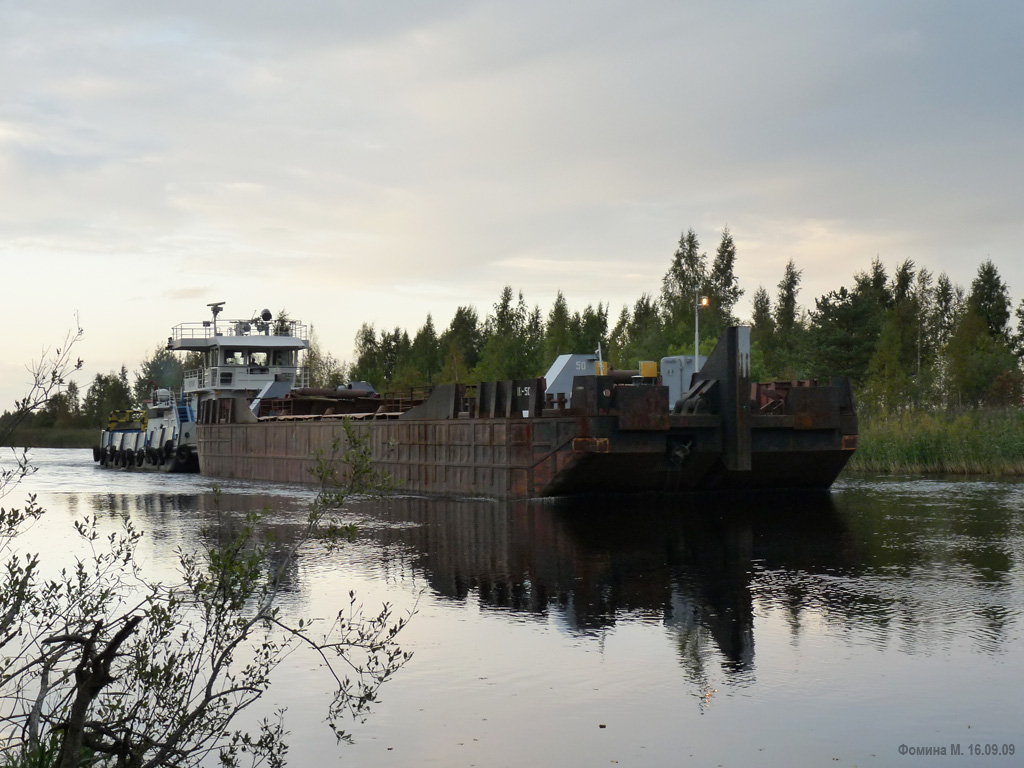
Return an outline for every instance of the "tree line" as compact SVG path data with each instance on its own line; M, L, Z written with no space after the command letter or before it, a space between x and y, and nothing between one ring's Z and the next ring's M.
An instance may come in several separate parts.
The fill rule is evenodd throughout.
M59 391L50 394L45 404L31 412L5 411L0 418L0 429L17 417L21 427L69 429L101 428L106 426L111 411L138 408L146 401L151 399L153 389L157 387L181 390L184 371L202 365L197 355L182 359L163 347L157 347L138 367L132 376L124 364L118 372L97 373L83 394L77 383L71 379L63 383Z
M982 261L968 290L906 258L890 272L876 256L867 271L853 274L852 283L829 291L804 308L798 301L803 271L790 259L773 293L759 285L752 297L751 326L753 377L757 380L786 380L848 376L868 411L886 412L908 406L939 408L1021 403L1023 380L1020 363L1024 353L1024 300L1013 315L1009 289L991 260ZM624 306L610 327L608 305L600 303L573 313L561 290L545 316L538 305L530 308L521 293L505 285L490 314L482 320L473 306L459 306L448 328L438 333L430 315L414 335L399 327L378 333L372 324L363 324L356 336L356 360L350 367L336 366L333 375L368 381L380 390L445 383L542 376L559 353L595 351L599 343L614 368L635 369L640 361L693 352L694 324L699 323L702 354L708 354L725 328L739 322L734 310L743 293L736 274L737 247L727 227L712 257L702 250L693 228L683 232L657 294L643 293L631 306Z

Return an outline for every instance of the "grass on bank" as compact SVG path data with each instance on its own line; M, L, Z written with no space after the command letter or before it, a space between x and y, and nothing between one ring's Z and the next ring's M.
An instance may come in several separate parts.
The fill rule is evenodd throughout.
M1008 407L952 412L933 413L918 411L868 418L861 416L858 449L847 466L852 471L889 473L1024 476L1024 409Z
M19 448L26 447L53 448L88 448L99 444L100 429L96 428L58 428L20 428L15 430L7 441L1 445L5 447L11 446Z

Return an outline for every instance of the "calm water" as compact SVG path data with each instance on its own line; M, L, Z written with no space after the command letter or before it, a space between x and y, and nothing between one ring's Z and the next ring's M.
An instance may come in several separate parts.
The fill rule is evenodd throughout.
M826 496L695 497L671 503L649 499L560 502L443 501L404 497L352 503L347 515L360 524L358 540L334 556L312 551L293 572L285 609L297 615L331 616L354 588L370 607L384 600L417 613L402 638L415 657L384 690L369 719L352 727L357 744L338 747L320 720L326 686L311 658L291 657L268 696L267 710L287 705L294 766L342 763L363 766L757 766L1018 765L1024 763L1024 633L1024 484L880 478L843 480ZM213 513L211 479L95 470L89 451L34 451L38 471L5 505L33 491L49 511L29 540L56 566L75 548L71 519L93 512L112 530L126 514L148 535L141 553L148 574L172 579L176 546L192 547ZM299 486L223 482L222 508L234 514L269 505L276 534L285 537L300 524L312 493ZM937 757L900 754L900 747L950 747L956 743L963 754ZM1014 745L1015 756L971 756L971 745Z

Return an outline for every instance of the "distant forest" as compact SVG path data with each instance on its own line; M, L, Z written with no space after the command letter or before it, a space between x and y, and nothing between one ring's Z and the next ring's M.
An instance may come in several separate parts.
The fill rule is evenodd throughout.
M759 381L849 376L853 381L864 415L889 413L910 408L940 409L1020 404L1024 385L1020 362L1024 354L1024 300L1013 313L1009 290L991 260L982 261L969 288L953 284L945 273L937 275L908 259L894 266L891 275L877 257L867 271L854 274L850 285L838 287L802 306L798 300L802 272L791 259L772 292L760 285L752 296L752 375ZM735 272L737 253L733 237L726 227L712 258L703 250L692 228L683 233L656 295L645 293L610 321L608 304L598 303L573 312L561 290L546 315L537 304L530 308L522 292L506 285L484 319L473 306L458 306L448 327L438 333L430 314L414 335L399 327L379 331L365 323L355 336L355 361L347 365L325 349L313 331L307 361L313 386L333 386L351 380L370 381L380 392L441 383L540 377L560 353L602 351L616 369L636 369L640 361L693 352L695 305L699 302L701 353L708 354L725 328L740 321L733 312L742 294ZM24 425L34 427L102 427L112 409L136 407L148 398L153 383L180 389L183 370L199 365L158 347L130 377L128 369L96 375L83 396L74 382Z

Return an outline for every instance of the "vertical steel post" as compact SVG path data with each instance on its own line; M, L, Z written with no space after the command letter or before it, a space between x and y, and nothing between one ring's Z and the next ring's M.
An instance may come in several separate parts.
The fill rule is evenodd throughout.
M698 373L700 369L699 352L699 309L700 305L699 294L699 285L695 287L695 341L694 364L694 371Z

